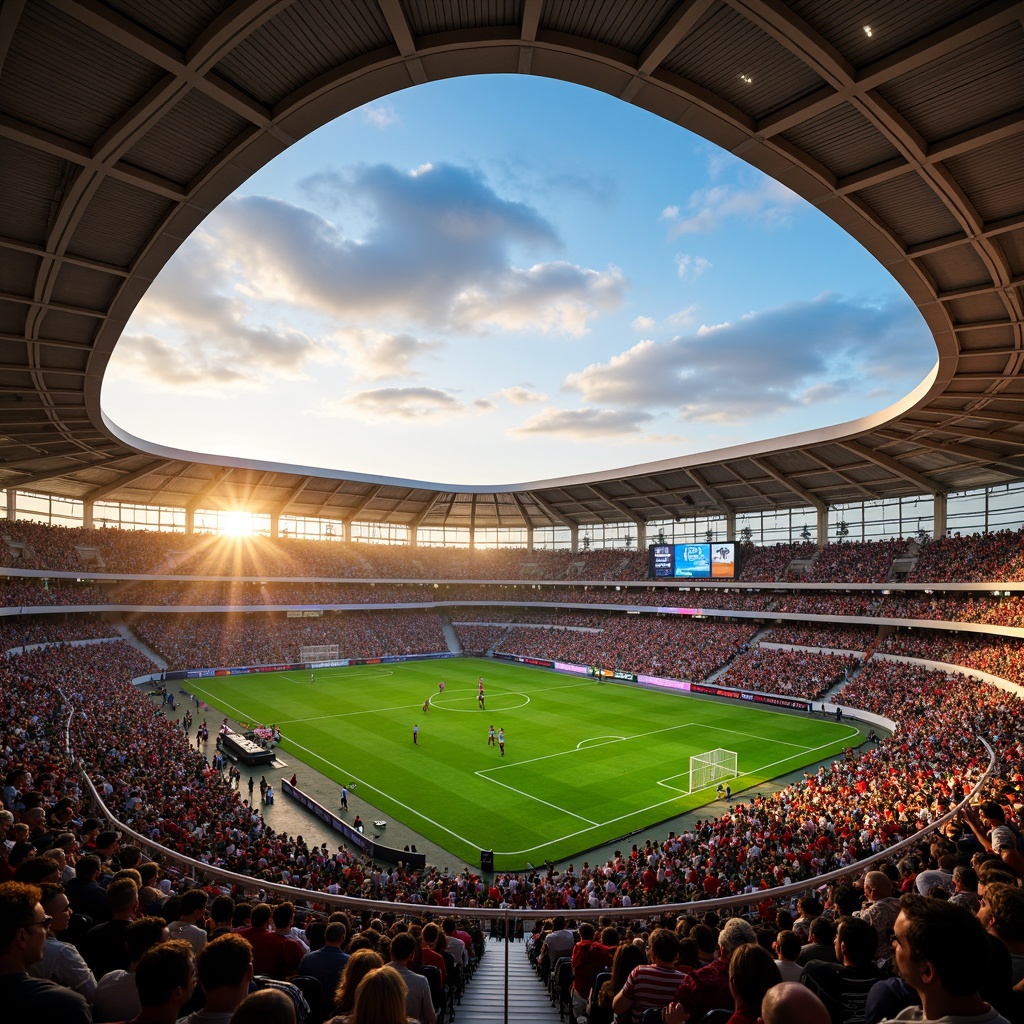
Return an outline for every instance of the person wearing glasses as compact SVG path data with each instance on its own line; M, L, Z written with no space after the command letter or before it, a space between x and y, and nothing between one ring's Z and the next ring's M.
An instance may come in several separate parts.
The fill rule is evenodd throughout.
M13 881L0 884L0 1002L6 1019L51 1021L63 1024L92 1024L92 1015L88 1003L82 995L47 979L33 977L27 972L30 966L42 959L44 948L52 918L46 914L40 901L42 893L37 886Z
M36 977L47 978L82 994L90 1004L95 1003L96 979L75 945L62 941L57 936L68 928L72 914L70 904L62 886L50 883L39 883L40 901L46 914L52 918L46 939L42 959L29 967L29 973Z

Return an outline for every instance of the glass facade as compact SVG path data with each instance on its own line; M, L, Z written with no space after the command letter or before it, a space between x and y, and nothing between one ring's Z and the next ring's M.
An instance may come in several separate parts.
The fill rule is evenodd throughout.
M728 537L725 516L708 516L647 522L646 542L678 543L749 539L760 546L816 538L817 516L813 508L795 508L736 515L735 537ZM931 495L836 505L828 513L828 540L868 541L933 534L934 501ZM965 534L1019 529L1024 523L1024 481L981 490L953 493L947 496L947 533ZM183 508L97 501L93 509L94 527L185 532L187 517ZM472 536L468 527L418 527L417 542L420 546L491 549L504 547L525 548L530 541L526 528L478 528ZM23 491L8 494L8 514L13 500L15 518L71 527L84 525L85 505L81 500ZM194 514L194 530L198 533L272 535L271 515L203 508ZM637 548L638 531L634 523L580 525L577 542L580 549ZM336 519L280 516L278 536L327 541L345 539L345 524ZM355 542L397 545L410 544L411 529L403 524L360 522L348 523L348 539ZM568 549L572 542L568 526L539 527L533 531L533 547L538 550Z

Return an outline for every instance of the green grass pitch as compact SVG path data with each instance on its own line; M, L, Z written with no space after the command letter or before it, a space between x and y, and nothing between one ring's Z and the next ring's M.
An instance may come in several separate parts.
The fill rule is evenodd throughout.
M494 849L496 869L515 870L546 859L560 860L715 800L715 788L688 793L689 756L721 747L738 752L739 779L730 780L734 793L830 756L861 740L855 725L635 688L484 659L463 658L318 670L311 686L308 670L188 681L187 685L203 699L243 721L279 725L283 747L340 784L356 781L362 797L471 865L479 863L479 850ZM489 725L505 729L506 757L487 743ZM486 711L477 706L477 677L485 678ZM412 739L414 724L419 724L419 746Z

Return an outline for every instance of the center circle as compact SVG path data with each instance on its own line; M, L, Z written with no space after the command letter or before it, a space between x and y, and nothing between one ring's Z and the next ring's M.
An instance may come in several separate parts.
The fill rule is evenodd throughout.
M449 697L451 690L446 690L444 696L435 693L430 699L430 705L443 710L460 713L480 713L477 698L477 690L463 690L454 692L463 692L472 693L472 696L462 697ZM530 703L530 698L527 694L516 691L508 691L498 694L485 695L485 710L499 712L514 710L524 707ZM505 703L503 698L516 698L520 698L519 703ZM457 708L456 704L464 704L470 706Z

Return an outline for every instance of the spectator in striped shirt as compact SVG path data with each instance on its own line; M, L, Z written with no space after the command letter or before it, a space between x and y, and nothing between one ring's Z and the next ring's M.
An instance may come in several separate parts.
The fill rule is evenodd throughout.
M613 999L612 1009L619 1018L631 1013L631 1024L639 1024L645 1009L667 1006L687 976L674 968L679 946L675 933L667 929L659 928L652 932L649 939L649 963L638 966L631 972L621 990Z

